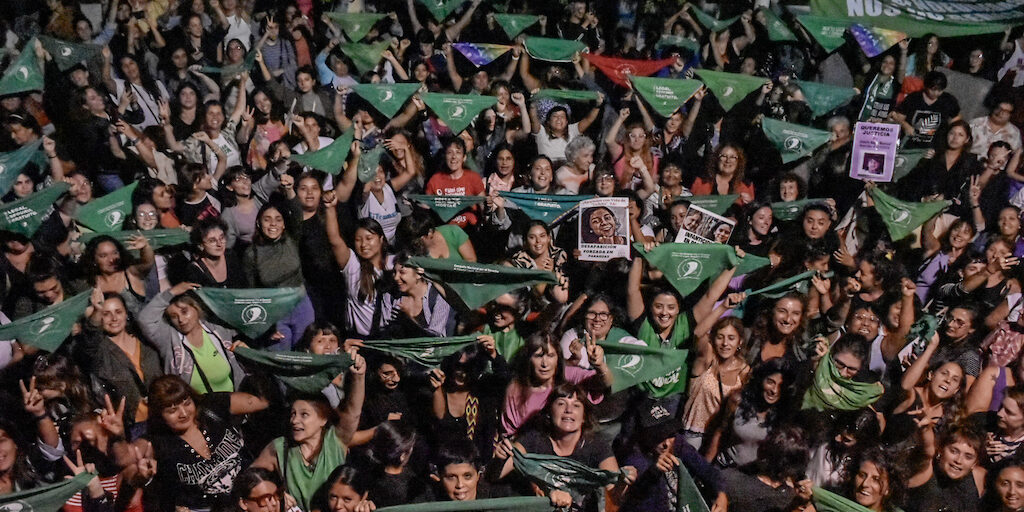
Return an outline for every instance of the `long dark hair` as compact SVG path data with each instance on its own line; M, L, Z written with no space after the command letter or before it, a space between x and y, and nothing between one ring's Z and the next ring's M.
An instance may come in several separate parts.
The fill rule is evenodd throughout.
M358 298L362 301L367 301L375 298L377 291L378 279L376 269L371 261L363 259L356 255L359 262L360 269L359 274L359 285ZM380 238L380 255L382 263L386 263L388 247L387 238L382 227L379 222L371 218L362 218L356 224L355 231L363 229L372 233Z
M417 440L417 433L408 423L401 421L385 421L377 426L369 447L370 457L383 467L400 467L407 463Z
M770 427L775 425L779 417L790 410L795 393L793 388L794 378L793 369L786 358L775 358L755 367L751 377L741 392L741 399L736 412L741 419L749 421L758 413L767 412L764 423ZM766 379L774 374L782 374L778 402L769 405L764 399L763 384Z
M810 459L809 440L805 432L797 426L784 426L773 431L758 447L756 460L745 467L746 472L755 476L764 476L776 482L783 482L790 480L794 482L802 480Z
M91 239L86 246L81 259L81 264L83 272L88 279L90 283L95 284L96 278L100 275L100 271L95 259L98 248L102 243L110 243L114 245L119 254L120 262L120 270L125 270L131 260L131 256L121 243L114 238L108 235L101 235Z
M559 343L552 332L542 331L529 336L525 341L525 345L518 353L513 361L514 374L513 381L513 399L517 408L523 407L528 399L528 391L532 385L533 377L533 370L531 362L533 354L542 349L546 351L549 346L554 350L557 356L557 364L555 374L553 378L553 384L557 386L560 382L564 381L564 369L565 365Z

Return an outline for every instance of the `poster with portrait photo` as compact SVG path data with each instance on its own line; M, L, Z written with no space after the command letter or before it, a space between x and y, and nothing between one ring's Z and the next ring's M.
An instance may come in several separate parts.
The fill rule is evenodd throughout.
M896 152L899 144L900 127L896 124L856 122L851 158L850 177L860 180L878 182L891 182L894 172Z
M629 245L630 239L628 215L628 198L620 197L612 198L597 198L581 201L579 205L579 240L578 245L581 261L607 261L614 258L629 257Z
M728 244L734 230L736 221L717 215L712 212L698 206L691 204L684 215L683 222L674 241L678 243L717 243Z

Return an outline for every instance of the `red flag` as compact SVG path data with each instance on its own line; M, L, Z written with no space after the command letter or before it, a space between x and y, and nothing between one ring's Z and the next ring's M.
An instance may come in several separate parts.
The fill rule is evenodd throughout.
M637 60L608 57L583 53L583 57L599 69L614 82L624 87L629 87L628 80L628 75L639 76L648 76L675 62L675 56L660 60Z

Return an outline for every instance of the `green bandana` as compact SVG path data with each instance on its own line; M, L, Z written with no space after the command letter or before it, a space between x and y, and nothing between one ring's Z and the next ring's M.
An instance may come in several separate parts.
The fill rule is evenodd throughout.
M87 62L101 56L102 52L102 46L95 44L86 44L74 43L43 35L39 35L38 38L44 49L51 55L59 70L63 72L72 67L83 62Z
M493 331L489 324L485 326L482 333L493 337L495 341L495 347L497 352L508 361L512 360L522 347L525 346L525 341L514 326L510 327L507 331Z
M874 206L887 228L893 241L898 241L909 235L917 228L949 206L951 202L947 200L915 203L901 201L883 192L876 187L868 192L874 202Z
M484 203L487 198L480 196L447 196L414 194L409 194L409 198L428 207L438 213L443 222L447 222L461 212L474 205Z
M195 291L200 298L218 318L253 340L276 326L276 322L290 314L306 293L301 287L289 288L224 289L214 288L201 288Z
M720 32L728 28L734 23L739 20L739 16L735 16L724 20L719 20L704 12L695 5L691 3L690 10L696 21L710 31L715 33Z
M549 195L507 192L500 192L499 195L506 198L517 206L532 220L540 220L550 224L566 212L577 206L580 201L594 197L581 195Z
M501 27L509 39L514 39L527 28L531 26L539 21L539 16L526 14L494 14L494 19Z
M292 154L289 159L301 165L322 171L332 175L337 175L344 169L346 160L349 154L354 137L354 130L350 129L344 133L330 144L316 151L299 154Z
M248 347L238 347L233 351L235 356L259 367L261 371L274 376L287 386L301 393L316 394L328 386L335 377L345 372L352 363L351 357L345 353L334 355L320 355L302 352L256 350Z
M437 22L443 22L448 16L462 5L466 0L420 0L420 3L425 6Z
M817 512L871 512L871 510L853 501L816 486L813 490L812 501Z
M814 375L813 383L808 389L804 397L802 409L814 409L819 411L836 410L851 411L866 407L878 400L881 396L884 390L881 383L869 383L859 382L842 377L835 365L831 354L827 354L820 361Z
M868 121L873 117L885 117L888 113L895 105L898 91L895 86L896 82L893 77L886 78L877 73L867 88L864 102L858 117L858 121Z
M604 349L607 366L613 377L612 393L615 393L639 385L653 397L663 397L681 393L686 389L687 361L688 351L671 348L655 348L648 346L618 343L598 342Z
M73 327L89 306L92 289L65 300L58 304L50 306L29 316L23 317L8 324L0 326L0 339L8 340L14 339L21 343L31 345L47 352L55 352L70 334Z
M631 76L630 80L635 91L640 94L657 113L664 117L669 117L687 102L703 85L700 81L688 79L655 78Z
M498 99L493 96L425 93L420 95L424 102L435 114L442 121L449 127L453 134L458 134L467 128L482 111L495 105Z
M809 280L814 276L817 271L809 270L786 279L777 282L754 291L748 290L745 292L748 298L758 295L764 295L771 299L777 299L792 291L798 291L801 293L806 293L808 288Z
M178 228L173 228L169 229L156 229L143 231L139 230L120 231L101 233L83 233L78 240L83 244L87 244L93 239L99 236L105 235L113 238L123 245L132 237L139 235L146 237L153 249L158 249L164 247L180 245L189 243L190 239L190 233L184 229Z
M32 91L42 91L44 87L44 78L37 60L34 49L34 39L26 44L19 57L9 66L0 79L0 96L12 95Z
M10 189L21 171L24 167L34 160L40 150L42 143L42 139L39 139L16 150L9 152L0 154L0 195L6 194Z
M75 219L81 224L97 232L112 232L120 230L125 219L130 215L132 207L132 195L138 184L137 182L121 188L98 199L93 200L79 208Z
M786 23L781 20L770 8L765 8L760 11L764 14L766 21L766 27L769 39L774 42L797 41L795 34L789 28Z
M798 20L806 29L813 39L817 42L829 53L833 52L845 43L844 35L847 29L850 25L850 20L843 18L834 18L810 15L798 15Z
M477 342L477 334L463 336L449 337L428 337L401 339L389 339L373 340L365 342L366 348L390 354L394 356L410 360L427 367L437 367L445 357L458 352L467 346Z
M5 230L17 233L31 238L45 219L53 212L53 203L70 188L69 184L61 182L21 199L7 204L0 207L0 230Z
M851 99L856 95L856 90L850 87L844 87L836 86L810 81L796 81L804 95L808 104L811 109L814 116L817 117L824 115L841 106L848 104Z
M584 490L588 491L600 489L605 486L620 481L622 473L592 468L570 458L550 455L523 453L516 449L513 453L513 465L515 470L543 488L567 491L575 495L577 491Z
M357 84L350 87L354 92L388 118L394 117L409 98L419 90L421 84L417 83L406 84L402 83L394 84Z
M675 469L678 473L677 498L676 512L710 512L708 507L694 481L685 466L681 464Z
M732 247L722 244L698 244L666 243L653 248L650 252L646 252L641 244L634 244L634 248L655 267L662 271L666 279L685 298L707 280L715 278L724 271L737 265L740 261Z
M695 53L698 51L700 46L698 42L692 39L683 36L671 35L662 35L655 45L655 50L661 50L667 48L680 48Z
M374 69L382 58L384 50L388 49L389 45L389 41L380 41L380 42L368 44L358 43L347 43L338 45L342 52L351 59L355 67L360 74L364 74Z
M448 287L460 298L469 309L475 309L480 307L501 295L512 290L544 283L557 284L557 279L554 273L543 270L525 269L500 265L467 262L459 260L437 259L425 257L414 257L409 260L410 265L423 269L427 277ZM455 297L448 296L450 302Z
M364 151L360 154L357 166L357 179L362 183L368 183L375 178L377 169L381 159L385 152L384 144L379 144L370 150Z
M253 48L246 53L242 62L237 64L227 64L222 67L214 66L204 66L200 68L200 72L206 74L218 74L222 76L231 76L252 70L255 64L257 49Z
M918 164L928 151L927 149L920 149L918 150L903 150L897 151L894 161L894 165L893 182L900 180L911 172Z
M681 198L691 204L712 212L718 215L723 215L728 208L733 205L736 200L740 196L737 194L730 194L728 195L705 195L685 197Z
M556 100L573 101L585 102L598 100L599 96L597 92L586 90L547 89L541 89L532 95L533 99L542 98L548 98Z
M824 203L824 200L812 198L786 202L776 202L771 204L773 216L776 220L785 221L791 221L797 218L806 206L810 204L815 204Z
M514 497L497 498L465 501L446 501L401 505L380 508L376 508L377 512L460 512L464 511L483 512L517 511L524 512L552 512L556 510L551 506L549 497L520 496Z
M765 257L758 256L753 254L748 253L738 262L734 275L738 276L748 274L765 266L770 265L770 259Z
M0 496L0 511L7 512L30 512L37 511L41 512L62 510L64 504L87 485L91 479L98 475L90 472L84 472L70 479L57 483L28 490L11 493Z
M779 152L784 163L789 163L809 155L815 150L829 141L831 135L830 131L820 130L796 124L776 120L768 117L764 117L761 124L763 132Z
M379 21L385 18L388 15L380 13L367 13L365 12L351 13L329 12L325 14L333 21L339 24L341 28L351 41L358 41L362 40L374 25Z
M576 53L585 51L587 48L585 44L579 41L530 36L526 38L524 45L528 54L532 57L541 60L556 62L571 62L573 57Z

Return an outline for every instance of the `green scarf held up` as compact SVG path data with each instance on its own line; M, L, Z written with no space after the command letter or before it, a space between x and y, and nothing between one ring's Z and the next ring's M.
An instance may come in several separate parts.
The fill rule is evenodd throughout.
M565 213L578 205L580 201L594 197L583 195L554 195L506 192L500 192L499 195L506 198L526 214L531 220L540 220L550 224Z
M390 354L394 356L410 360L427 367L437 367L445 357L458 352L467 346L477 342L477 334L452 337L428 337L401 339L385 339L365 341L366 348Z
M532 95L532 99L544 98L548 98L556 100L574 101L583 102L596 101L599 97L598 93L593 91L585 90L553 89L541 89Z
M672 348L655 348L644 345L627 344L604 341L597 343L604 349L607 366L613 377L612 393L615 393L638 385L653 396L658 397L670 396L685 390L688 370L686 362L689 351Z
M553 62L571 62L573 57L577 53L581 53L587 49L586 45L580 41L541 37L535 37L531 36L526 38L524 45L527 52L530 56L539 60L543 60Z
M393 84L358 84L351 86L352 91L364 99L368 103L388 118L393 118L409 98L418 91L421 86L418 82L410 84L399 83Z
M35 141L25 145L16 150L0 154L0 195L6 194L11 188L16 180L22 169L35 159L41 150L42 142L41 138Z
M876 187L867 191L874 202L874 206L887 228L893 241L897 241L907 237L917 228L942 211L952 203L947 200L924 202L910 202L902 201L883 192Z
M60 182L21 199L0 206L0 229L20 234L30 238L34 235L43 222L54 210L53 203L71 187L68 183Z
M375 509L379 512L494 512L506 511L527 512L551 512L555 510L550 503L550 499L546 497L528 496L516 496L511 497L464 501L446 501L392 506Z
M514 39L527 28L528 28L539 21L539 15L523 14L493 14L495 20L510 39Z
M666 243L645 251L642 244L636 243L634 247L651 265L662 271L666 279L684 298L709 279L714 279L724 271L737 265L739 261L733 247L722 244L698 244Z
M132 208L132 196L139 183L135 182L97 199L93 200L79 208L75 219L81 224L97 232L115 232L120 230L125 219L130 215Z
M871 510L853 501L816 486L813 490L812 501L817 512L871 512ZM887 512L903 512L903 510L897 507L889 507Z
M746 294L748 298L753 296L764 295L771 299L776 299L792 291L797 291L801 293L806 293L808 289L808 283L817 271L809 270L791 277L766 286L757 290L746 290Z
M703 498L692 477L684 465L680 464L676 469L678 473L677 498L676 512L710 512L707 504Z
M0 496L0 511L7 512L31 512L35 511L44 512L61 510L65 503L86 486L92 478L97 477L96 473L84 472L75 477L61 482L32 489L7 494Z
M830 353L825 355L819 362L814 374L813 382L804 396L802 409L812 409L820 411L836 410L849 411L856 410L869 406L880 398L884 390L881 383L870 383L858 382L841 376Z
M151 247L155 250L165 247L185 244L189 243L189 239L190 235L188 231L178 228L169 228L171 229L135 230L128 230L103 233L83 233L80 237L78 241L83 244L87 244L93 239L100 236L110 236L123 245L131 238L135 236L143 236L148 240Z
M102 45L92 44L74 43L44 35L40 35L38 38L43 47L50 55L56 64L59 70L63 72L76 65L97 59L102 56Z
M385 40L380 42L367 44L361 43L345 43L338 46L345 55L349 57L360 74L364 74L374 69L383 57L383 52L388 49L390 42Z
M703 195L684 197L680 199L688 202L692 205L702 208L718 215L722 215L739 198L739 194L729 194L727 195Z
M310 394L318 393L330 384L334 378L343 373L352 365L352 359L346 352L333 355L321 355L302 352L258 350L246 347L238 347L233 351L235 356L264 370L278 379L288 387L301 393Z
M614 472L592 468L570 458L550 455L523 453L516 448L513 452L513 466L515 470L543 488L567 491L573 494L580 491L592 491L620 481L623 476L622 472Z
M374 26L379 21L385 18L388 14L380 13L354 12L329 12L325 15L338 24L351 41L359 41L363 39Z
M827 143L831 136L831 132L765 117L761 123L762 130L766 137L778 151L784 163L789 163L810 155L818 148Z
M476 309L505 293L516 289L545 283L557 285L558 281L554 273L544 270L526 269L501 265L476 263L459 260L418 257L410 258L409 265L423 269L426 277L447 287L470 309ZM454 303L454 297L449 296L449 303Z
M20 318L8 324L0 326L0 339L7 340L13 339L51 353L56 351L70 334L74 325L82 316L90 303L91 289L72 297L67 298L60 303L48 307L31 315Z
M480 196L429 195L425 194L408 194L409 199L415 201L428 207L439 215L443 222L447 222L461 212L471 207L485 202L487 198Z
M822 199L811 198L801 200L771 203L771 207L774 219L782 221L790 221L796 219L807 205L814 204L825 203Z
M306 294L302 287L282 288L230 289L206 288L197 289L196 293L211 311L221 320L251 339L255 339L274 327L277 321L289 315Z
M328 145L315 151L299 154L292 154L289 159L301 165L322 171L332 175L338 175L345 167L345 163L351 150L352 143L354 139L354 129L349 129Z
M12 95L32 91L42 91L44 87L44 77L34 50L35 39L31 39L25 46L24 49L18 57L4 72L0 79L0 96Z

